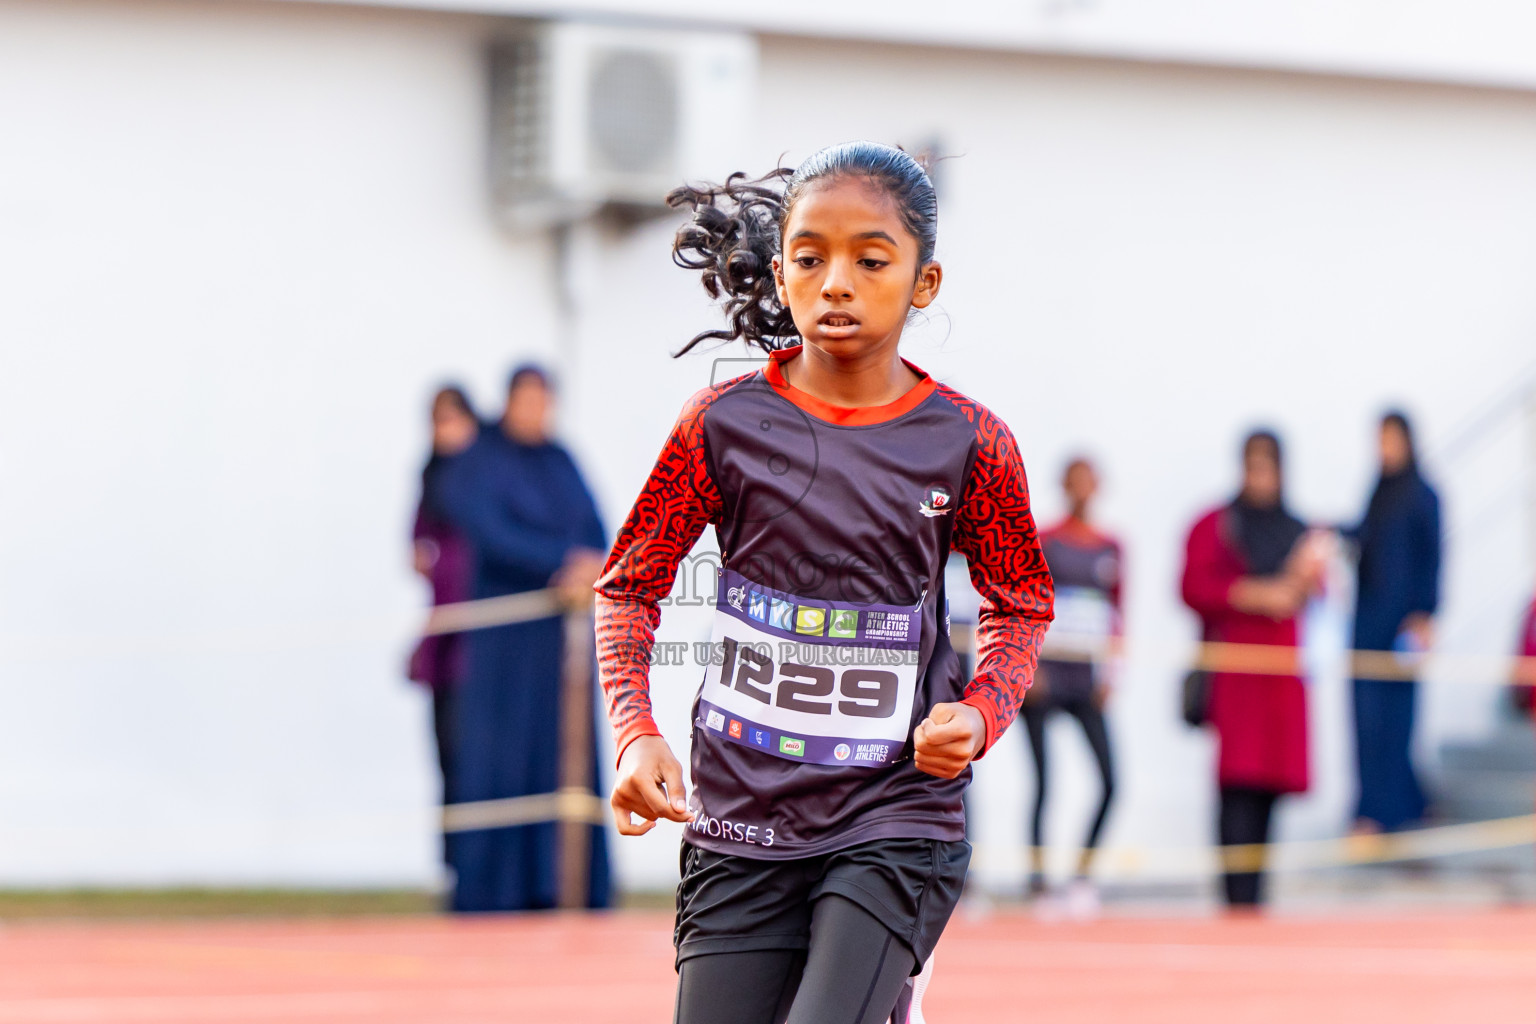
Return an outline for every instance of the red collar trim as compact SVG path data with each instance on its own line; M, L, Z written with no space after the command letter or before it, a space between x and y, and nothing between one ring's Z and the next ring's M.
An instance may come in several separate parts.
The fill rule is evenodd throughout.
M812 396L790 385L784 375L781 365L799 354L803 345L770 352L768 365L764 369L765 379L776 392L802 410L822 420L835 425L857 426L872 425L887 422L913 410L936 390L937 384L928 374L903 358L902 362L922 379L906 393L891 403L879 406L854 408L834 405Z

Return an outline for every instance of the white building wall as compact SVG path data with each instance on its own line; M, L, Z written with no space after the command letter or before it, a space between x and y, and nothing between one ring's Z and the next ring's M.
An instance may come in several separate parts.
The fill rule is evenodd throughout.
M1254 67L1527 88L1536 85L1536 52L1527 44L1536 26L1536 10L1522 0L1253 0L1218 4L1205 0L954 0L938 8L928 0L780 0L772 4L735 4L703 9L691 0L317 0L341 5L462 11L529 17L621 18L634 23L686 23L702 17L722 27L840 39L1227 66Z
M487 402L498 392L511 353L547 350L553 331L545 239L503 235L489 217L483 179L482 26L476 21L236 4L36 2L0 4L0 281L4 371L0 375L0 628L7 640L0 676L0 878L6 882L306 880L415 881L431 876L429 748L423 699L400 680L420 591L407 569L407 542L427 395L442 377L465 375Z
M515 357L544 352L571 366L566 422L611 526L622 517L682 400L709 379L708 356L669 361L666 353L712 320L696 282L668 261L671 224L578 230L576 350L558 353L547 239L498 231L485 208L480 44L491 24L474 19L272 5L0 3L1 236L0 515L0 814L14 838L0 845L0 883L141 881L419 883L434 876L425 701L398 677L420 591L403 557L427 392L444 375L464 375L488 406ZM1020 436L1043 520L1060 512L1054 481L1068 452L1092 451L1107 476L1103 517L1129 544L1132 665L1113 710L1123 783L1111 843L1197 845L1210 834L1210 744L1177 724L1174 689L1194 627L1175 599L1179 548L1190 519L1231 491L1240 431L1262 420L1286 434L1293 504L1306 515L1338 520L1359 513L1369 484L1372 418L1391 399L1418 411L1429 450L1536 357L1529 283L1536 268L1536 97L1517 93L766 37L749 169L850 137L944 145L940 310L906 343L909 358L998 410ZM1513 425L1465 464L1436 466L1455 525L1444 638L1459 649L1503 649L1530 568L1501 492L1519 456ZM1334 835L1347 820L1349 752L1341 681L1316 683L1315 793L1285 811L1286 836ZM1003 885L1009 844L1022 834L1023 744L1012 736L978 771L980 869ZM1425 744L1485 726L1492 691L1445 686L1429 691ZM1063 735L1052 835L1076 835L1093 788L1080 746ZM675 876L675 829L620 845L625 881L660 886ZM658 670L654 687L664 730L682 748L695 671ZM663 638L698 639L707 620L698 612L668 615Z

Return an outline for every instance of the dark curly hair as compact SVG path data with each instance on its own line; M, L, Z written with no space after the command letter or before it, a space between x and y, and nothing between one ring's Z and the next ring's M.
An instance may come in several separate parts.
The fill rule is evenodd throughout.
M900 148L858 140L821 149L795 169L781 167L755 180L744 173L733 174L722 184L686 185L668 193L667 202L672 208L689 208L693 215L674 237L673 261L683 268L700 271L707 294L722 301L729 327L701 332L674 354L680 356L705 340L741 340L769 352L794 345L799 338L790 311L778 301L771 261L782 249L782 230L791 208L814 181L845 176L872 181L892 198L910 235L919 243L919 266L932 260L936 243L937 203L933 183L921 163Z

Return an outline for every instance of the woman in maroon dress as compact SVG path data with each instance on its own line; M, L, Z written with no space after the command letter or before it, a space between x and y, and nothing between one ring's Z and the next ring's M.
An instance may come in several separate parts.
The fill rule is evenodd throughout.
M1514 706L1524 715L1536 719L1536 599L1534 597L1522 623L1516 666L1512 680Z
M433 443L431 455L422 472L422 491L412 532L414 569L431 584L433 606L470 600L471 556L465 540L439 509L435 496L438 478L448 461L465 450L476 437L480 426L464 391L458 386L446 386L435 394L431 408ZM464 670L464 654L461 634L425 635L412 654L408 666L408 678L432 690L435 739L442 778L443 804L454 802L455 758L454 701Z
M1243 446L1243 486L1236 500L1199 518L1188 538L1182 589L1183 601L1200 616L1205 642L1297 648L1300 639L1298 617L1309 596L1321 587L1322 562L1307 550L1305 524L1288 512L1283 501L1280 442L1272 432L1250 434ZM1217 671L1211 677L1208 718L1219 736L1220 838L1222 846L1249 846L1268 843L1274 806L1281 795L1306 791L1309 783L1306 692L1299 675ZM1263 857L1240 856L1224 873L1225 899L1231 906L1250 906L1263 902Z

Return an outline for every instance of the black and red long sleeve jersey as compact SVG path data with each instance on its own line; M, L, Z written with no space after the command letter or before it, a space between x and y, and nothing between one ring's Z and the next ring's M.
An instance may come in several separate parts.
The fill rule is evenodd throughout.
M947 781L920 772L911 760L911 733L935 703L964 700L982 712L988 749L1012 721L1036 668L1039 647L1052 616L1053 587L1031 512L1025 475L1013 435L989 410L916 370L921 382L889 406L854 409L831 406L789 386L781 368L799 349L775 352L764 370L703 390L688 401L623 526L596 589L599 671L620 753L639 736L659 734L651 714L648 674L660 603L668 597L681 561L707 525L715 525L721 556L712 651L694 707L689 842L717 851L765 859L804 857L883 837L963 839L962 795L971 771ZM967 683L948 637L943 568L952 548L965 555L982 602L977 629L978 675Z

